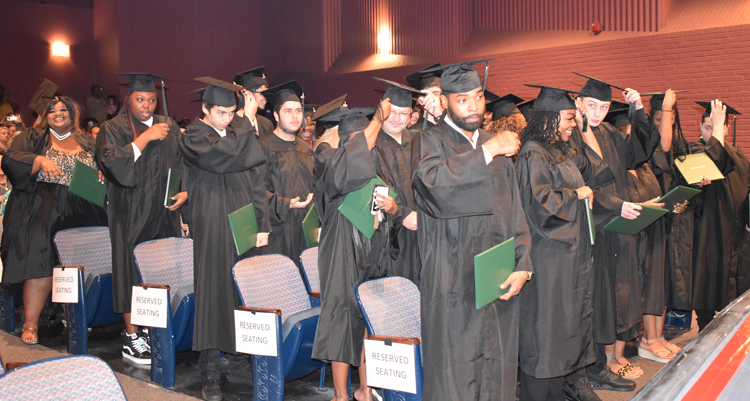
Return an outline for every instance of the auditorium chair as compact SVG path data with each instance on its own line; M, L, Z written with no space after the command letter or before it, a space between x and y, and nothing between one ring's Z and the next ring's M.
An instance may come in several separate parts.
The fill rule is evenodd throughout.
M300 264L302 268L300 269L305 286L309 295L312 306L321 306L320 287L320 282L318 268L318 247L313 247L305 250L300 254Z
M368 331L370 339L383 341L390 340L395 343L414 345L414 358L416 365L417 394L413 394L405 392L383 389L383 400L388 401L414 401L422 399L423 379L421 348L420 294L416 285L409 279L398 276L389 276L366 281L357 286L356 294Z
M134 249L134 256L139 276L143 286L163 286L167 288L170 301L167 307L167 328L150 328L150 334L152 351L151 380L166 387L173 387L175 383L175 351L192 350L195 307L194 295L193 254L193 239L176 237L152 240L138 244Z
M236 262L232 270L235 283L243 309L265 312L270 311L276 313L277 329L277 357L252 355L254 371L254 381L253 388L255 399L260 399L260 395L268 394L266 399L282 401L284 393L284 382L300 378L325 367L324 363L311 358L312 349L320 311L320 307L313 307L300 275L299 270L292 260L285 256L273 254L251 257Z
M73 400L81 401L106 400L118 401L126 399L119 381L108 365L100 359L90 355L77 355L73 356L65 356L42 360L21 366L0 375L0 392L2 400L13 401L23 401L27 400L44 401Z
M83 270L79 270L78 303L71 303L65 304L65 311L67 323L68 345L68 354L86 354L88 343L88 327L100 327L122 321L122 314L114 314L113 309L112 280L112 264L111 245L108 226L91 226L86 227L71 228L59 231L55 234L54 242L60 264L64 266L82 266Z

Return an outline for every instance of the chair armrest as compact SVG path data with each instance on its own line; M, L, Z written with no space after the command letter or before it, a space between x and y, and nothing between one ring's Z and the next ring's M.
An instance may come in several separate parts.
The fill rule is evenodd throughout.
M239 309L245 311L257 312L266 313L274 313L279 316L281 316L283 312L279 309L265 308L259 308L243 306L240 306Z
M309 291L309 296L315 298L321 298L321 295L319 291L311 291L310 293Z
M149 284L147 283L141 283L137 284L139 287L148 288L153 288L170 290L170 286L168 285Z
M18 362L7 362L6 365L6 371L9 371L27 364L28 363Z
M420 339L416 337L403 337L383 336L369 335L367 339L379 341L384 341L389 339L396 343L411 345L420 345Z
M66 265L57 265L54 267L59 268L64 268L62 269L68 268L72 268L77 269L82 271L84 270L84 266Z

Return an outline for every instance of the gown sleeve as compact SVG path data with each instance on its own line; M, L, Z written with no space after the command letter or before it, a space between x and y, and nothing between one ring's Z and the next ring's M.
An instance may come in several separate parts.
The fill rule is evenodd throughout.
M34 160L39 156L40 147L44 134L33 128L29 128L15 138L11 144L6 155L2 159L1 167L9 179L14 190L29 192L33 191L36 181L36 174L32 174Z
M439 140L433 135L422 131L413 139L411 156L412 174L412 184L414 189L417 204L426 213L435 218L452 218L475 215L492 214L492 186L487 184L491 179L491 171L486 162L481 147L461 154L445 157Z
M579 150L572 149L572 158L583 178L587 186L594 189L607 185L615 181L616 177L607 163L592 149L588 145L584 143L583 147Z
M629 143L628 151L624 160L628 170L635 170L650 159L660 142L661 137L657 128L646 114L645 109L635 110L635 114L631 121L633 125L632 134Z
M137 185L137 172L138 164L134 161L133 139L133 135L129 127L124 127L117 123L113 120L109 120L102 126L101 131L97 136L95 157L100 170L106 179L121 187L130 188L135 188Z
M361 188L369 182L376 174L376 167L374 157L368 148L364 133L362 130L349 140L341 147L335 149L319 147L316 152L316 170L323 169L317 172L321 175L316 181L316 186L330 199L342 196ZM325 162L324 166L318 166L318 161Z
M542 232L547 233L563 229L567 223L577 218L579 201L574 188L555 188L553 167L545 154L537 150L530 150L518 156L515 167L519 190L522 194L522 198L528 205L526 209L528 218Z
M181 148L186 162L208 172L219 174L244 171L261 164L266 161L255 134L255 129L246 117L235 119L232 124L234 135L228 133L225 138L218 135L211 135L203 124L190 125L182 135Z

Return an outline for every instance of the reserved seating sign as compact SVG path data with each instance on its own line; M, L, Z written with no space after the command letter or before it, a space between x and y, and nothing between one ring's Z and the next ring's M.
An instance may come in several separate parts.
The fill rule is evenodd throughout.
M79 271L77 267L73 266L64 267L58 266L53 269L52 302L59 303L78 303L78 287Z
M364 343L365 347L366 365L368 386L406 392L416 395L417 389L416 380L415 345L400 344L395 342L388 346L384 341L365 339Z
M234 310L234 318L236 342L236 351L245 354L269 356L274 357L278 356L277 341L277 321L275 313L270 313L257 311L253 312L248 310Z
M139 326L165 328L167 327L167 307L169 300L167 288L161 288L137 286L133 286L131 302L131 324Z

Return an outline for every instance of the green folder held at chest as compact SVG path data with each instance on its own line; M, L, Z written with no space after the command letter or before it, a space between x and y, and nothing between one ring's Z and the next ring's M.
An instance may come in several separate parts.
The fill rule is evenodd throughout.
M640 210L640 214L635 220L629 220L619 216L608 223L602 230L612 232L634 236L670 211L660 208L643 205L639 205L643 208Z
M170 168L169 171L164 202L164 206L173 206L177 201L172 199L180 190L182 179L182 175L181 171Z
M718 168L705 152L687 155L686 155L683 160L675 159L675 165L678 169L688 184L693 185L701 182L704 176L710 180L713 181L721 180L725 178Z
M359 231L369 239L371 238L375 231L374 224L377 216L370 213L374 188L376 184L387 185L381 178L376 176L372 179L363 187L346 195L344 202L337 208ZM395 199L397 196L389 187L389 196Z
M76 161L68 191L100 207L104 207L104 203L106 194L106 188L105 184L99 181L99 174L97 170L79 161Z
M665 203L664 208L672 212L677 204L680 204L692 199L696 196L701 193L701 190L687 187L683 186L677 186L671 190L655 203Z
M258 227L254 208L252 203L251 203L229 214L228 218L236 249L238 256L255 247L258 233Z
M318 230L321 226L318 213L313 203L312 206L307 213L306 216L302 222L302 227L306 243L306 247L309 248L318 245Z
M474 257L475 299L475 303L476 309L480 309L507 293L510 288L500 289L500 285L507 280L510 275L515 269L515 256L514 237L479 254Z

